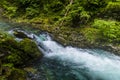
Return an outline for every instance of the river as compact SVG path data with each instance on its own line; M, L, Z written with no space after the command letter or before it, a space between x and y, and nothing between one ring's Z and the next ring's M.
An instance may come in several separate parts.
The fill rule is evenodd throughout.
M38 30L33 29L29 27L30 28L20 27L22 28L17 27L17 29L24 31L28 36L33 37L33 36L36 38L32 39L35 41L39 48L43 52L44 56L43 59L33 64L33 67L37 69L37 73L35 74L31 74L28 76L32 79L30 80L120 80L120 57L113 54L109 52L103 50L97 49L83 49L75 47L69 46L67 46L65 47L50 38L49 33L43 32L42 33ZM11 34L11 30L16 29L16 27L12 27L11 29L11 25L4 22L0 22L0 26L1 30L4 30Z

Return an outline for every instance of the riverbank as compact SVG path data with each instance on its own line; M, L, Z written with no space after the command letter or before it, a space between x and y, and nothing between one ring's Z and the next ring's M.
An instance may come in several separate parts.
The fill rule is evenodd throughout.
M94 49L96 48L101 49L114 53L116 55L120 55L120 47L119 43L115 43L115 44L109 42L99 41L97 37L98 37L96 33L93 31L94 32L89 32L91 30L87 25L85 28L74 28L64 27L60 27L44 24L40 24L32 22L27 22L27 23L23 21L21 22L16 22L17 25L24 26L26 25L28 27L32 27L36 29L38 29L44 32L44 31L50 33L53 39L54 40L58 42L64 46L70 46L77 47L85 49ZM90 36L90 38L87 38L89 34L91 35ZM88 32L88 34L86 34L87 32ZM93 34L91 34L89 33L91 33Z
M120 35L119 30L120 32L119 10L120 8L119 1L106 1L98 2L100 1L95 2L93 1L88 4L87 5L87 1L84 2L85 1L79 2L80 1L75 1L74 4L72 4L73 2L68 3L68 1L63 2L58 0L59 3L52 3L52 1L50 1L50 5L48 7L47 2L40 2L44 4L44 5L35 4L37 5L34 10L34 6L33 5L38 1L34 1L36 2L32 4L30 3L31 1L22 3L23 7L23 10L19 4L21 1L18 2L18 4L15 0L15 4L11 4L11 2L3 1L1 4L2 8L4 8L2 12L4 16L10 20L7 21L13 21L10 23L14 23L12 22L22 25L20 24L26 25L26 24L38 29L42 31L46 31L50 33L54 39L65 46L69 45L71 46L83 48L98 48L106 50L114 53L119 56L120 52ZM37 10L38 8L39 7L46 7L40 10L43 10L41 11ZM26 6L28 7L23 6L28 3L31 5ZM86 9L89 6L85 6L88 5L90 6L90 10ZM58 6L59 9L55 9L57 8L54 6ZM94 4L94 6L91 6L91 4ZM76 7L79 7L77 10ZM82 2L85 4L82 4L81 5ZM76 3L80 3L79 5ZM53 9L50 8L53 7ZM93 7L96 6L98 7Z
M92 32L92 29L87 25L83 26L85 27L80 28L64 27L65 26L61 27L57 26L48 24L40 23L40 24L35 22L29 21L31 22L27 21L27 22L23 20L20 20L20 23L19 20L12 19L10 20L6 18L5 17L5 21L10 23L17 24L19 26L34 27L32 28L38 29L42 31L45 31L50 33L54 40L58 42L64 46L70 46L77 47L85 49L85 48L92 49L96 48L101 49L112 52L113 53L116 55L120 55L120 47L119 43L115 43L115 44L113 43L101 41L99 41L99 35L97 35L96 31L93 30Z
M85 28L76 28L62 27L58 28L60 27L49 26L47 25L41 26L41 24L33 24L32 22L32 26L39 29L43 31L47 31L47 32L51 33L52 36L54 40L60 43L65 46L70 46L82 48L86 49L84 48L92 49L97 48L112 52L113 53L117 55L120 55L120 44L118 43L113 43L101 41L97 40L100 38L96 38L100 36L97 36L96 32L92 31L94 32L89 32L91 30L89 30L90 28L86 26ZM91 36L90 37L90 38L87 37ZM87 34L88 33L88 36Z

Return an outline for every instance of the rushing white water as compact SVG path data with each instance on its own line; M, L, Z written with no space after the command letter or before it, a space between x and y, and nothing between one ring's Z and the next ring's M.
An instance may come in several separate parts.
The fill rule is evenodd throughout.
M47 48L51 50L51 52L50 53L46 52L45 53L45 57L55 59L57 59L63 63L63 65L69 65L70 69L71 67L71 72L78 77L79 80L120 80L120 57L114 55L104 51L100 50L92 50L82 49L71 47L64 47L54 41L53 41L50 39L47 40L42 42ZM85 79L85 77L81 76L81 70L84 71L85 74L87 74L87 77L90 79Z

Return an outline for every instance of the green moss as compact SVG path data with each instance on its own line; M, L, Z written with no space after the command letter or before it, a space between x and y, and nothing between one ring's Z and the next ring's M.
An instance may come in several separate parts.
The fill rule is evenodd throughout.
M39 50L36 44L32 40L28 39L27 38L22 40L23 41L18 42L12 37L6 34L1 34L0 32L0 55L4 55L2 56L0 56L0 80L26 80L26 75L27 73L23 70L19 68L21 68L27 64L30 63L35 60L41 57L42 57L42 53Z
M10 36L6 34L0 34L0 54L3 55L2 62L7 63L13 64L13 65L18 67L30 62L43 56L42 55L42 54L35 43L31 40L29 39L25 39L19 42L18 42L15 40Z
M5 76L0 76L0 80L7 80Z
M22 51L21 53L19 51L15 51L17 52L10 54L12 55L7 56L5 60L7 63L11 63L15 65L15 66L18 65L23 65L24 61L23 61L21 56L22 54L21 55Z
M12 69L12 70L9 76L8 75L8 80L16 80L14 79L21 80L26 80L26 72L25 71L20 69L14 69L16 68Z
M13 68L15 67L11 64L3 64L2 67L2 75L0 76L0 80L2 79L3 80L16 80L14 79L21 80L26 80L26 75L27 75L25 71L21 69Z
M10 52L10 56L9 54L7 57L5 57L4 61L7 63L11 63L15 65L16 66L25 65L23 64L28 63L42 56L42 55L35 43L29 39L24 39L24 40L20 42L15 45L11 44L14 46L12 46L8 44L7 43L8 47L7 45L4 50L7 49L8 49L8 51Z
M20 46L21 48L26 54L27 55L31 58L34 59L37 57L39 57L43 54L40 54L40 52L36 44L31 40L26 38L27 39L25 39L20 42Z

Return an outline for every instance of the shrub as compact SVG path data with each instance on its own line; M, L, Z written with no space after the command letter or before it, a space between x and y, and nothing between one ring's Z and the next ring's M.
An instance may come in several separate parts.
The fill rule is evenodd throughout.
M103 20L95 19L93 25L92 23L92 27L96 28L96 29L100 30L100 35L102 36L101 39L109 42L114 42L112 43L116 42L115 43L117 42L120 43L120 23L116 21L112 21L108 20L108 21Z
M31 8L33 7L29 7L27 8L26 9L26 16L27 18L31 18L35 17L39 15L39 10L37 9Z
M105 7L107 5L108 1L109 0L86 0L82 1L84 0L78 0L82 3L80 4L86 9L84 10L90 11L94 11L92 12L97 11L101 8Z
M68 15L65 16L61 19L59 20L64 21L64 24L62 25L73 27L78 27L82 25L87 24L87 23L91 17L90 13L87 11L85 11L83 7L76 3L77 4L69 5L65 8L68 8L69 10L68 12L64 11L64 13Z
M92 43L96 42L99 38L99 30L98 29L87 27L89 28L85 28L81 29L81 31L87 40L88 41L91 43Z
M105 18L109 19L107 18L112 19L119 20L120 22L120 2L109 2L107 6L106 5L106 9L105 7L101 13L101 17Z

